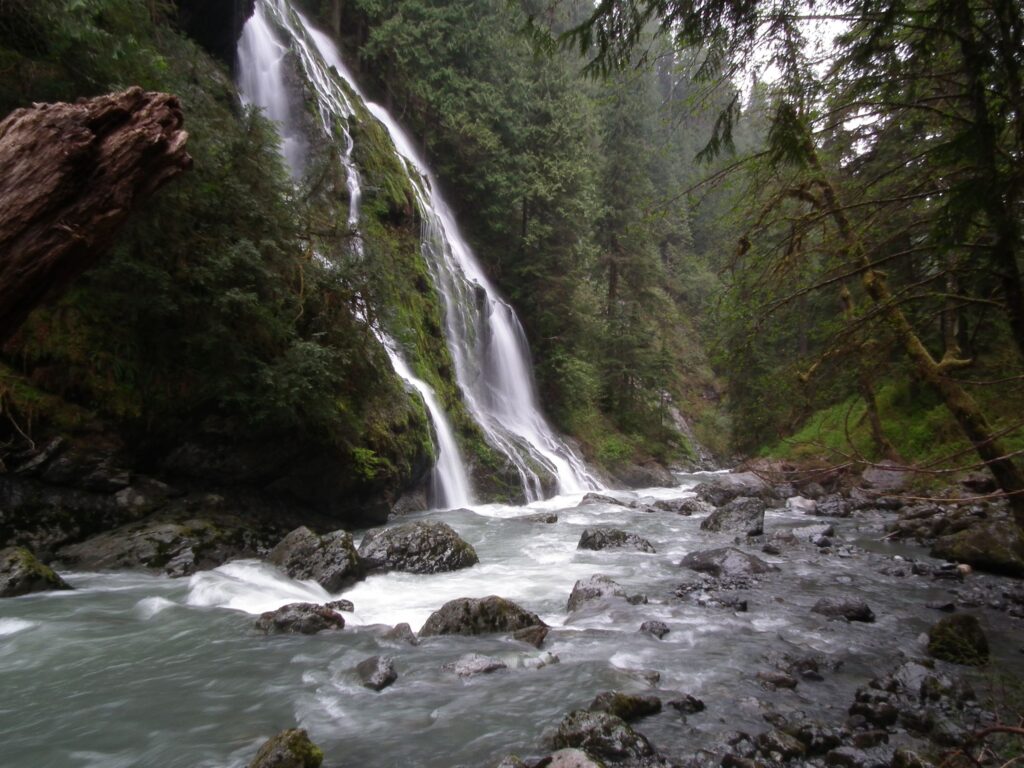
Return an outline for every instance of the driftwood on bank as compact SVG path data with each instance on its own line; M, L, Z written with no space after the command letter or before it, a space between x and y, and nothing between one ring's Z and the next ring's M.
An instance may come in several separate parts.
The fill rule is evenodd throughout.
M147 196L190 167L181 107L175 96L144 91L136 87L126 91L80 101L76 103L38 104L14 111L0 123L0 344L4 343L45 296L57 294L97 260L131 212Z

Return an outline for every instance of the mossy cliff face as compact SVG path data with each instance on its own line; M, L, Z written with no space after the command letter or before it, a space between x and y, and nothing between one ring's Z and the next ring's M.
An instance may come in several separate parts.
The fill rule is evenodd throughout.
M5 418L0 438L8 446L0 457L7 474L8 496L16 500L45 496L47 487L84 490L104 497L117 489L90 487L91 467L108 460L127 472L161 478L184 490L266 494L297 511L352 526L382 522L400 492L425 476L432 463L429 423L420 402L408 394L358 310L379 278L367 273L374 260L318 259L345 251L346 233L324 202L338 186L337 163L323 163L320 195L295 190L280 160L275 131L259 115L242 109L227 69L174 30L174 20L135 0L96 0L88 4L41 0L15 4L0 13L0 63L12 75L0 81L0 111L36 101L68 100L110 90L127 81L181 96L195 168L181 183L156 198L133 218L99 267L88 273L59 301L37 311L0 354L0 399ZM75 451L97 457L50 476L49 464L33 474L31 466L56 435ZM68 531L95 532L88 503L62 509ZM389 211L381 217L380 231L399 244L414 224ZM21 514L16 506L3 511L11 521ZM348 202L333 195L340 209Z

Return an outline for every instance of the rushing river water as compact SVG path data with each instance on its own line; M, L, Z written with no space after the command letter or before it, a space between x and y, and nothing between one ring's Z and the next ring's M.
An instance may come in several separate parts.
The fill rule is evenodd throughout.
M687 691L705 700L708 710L684 719L672 708L637 725L669 757L688 753L726 729L764 730L763 708L800 709L841 722L855 687L921 649L919 637L939 615L925 603L949 599L948 584L918 577L897 578L880 572L900 550L880 542L882 517L870 518L856 531L851 521L837 521L837 543L858 543L851 556L826 555L809 543L787 549L778 557L763 556L782 568L748 593L749 612L702 606L673 596L673 587L685 578L678 561L690 551L731 543L731 536L699 531L700 518L598 503L575 508L579 494L522 507L492 506L422 515L444 519L478 550L480 565L447 575L377 575L343 593L357 607L344 630L311 636L262 636L253 631L254 614L294 601L323 602L333 598L312 582L295 582L257 561L240 561L181 580L131 573L63 573L76 590L0 601L1 764L14 767L244 766L264 739L285 727L304 726L326 753L325 765L402 766L489 766L506 753L542 754L544 731L606 689L654 692L666 699ZM541 651L502 636L429 638L416 647L381 639L379 624L410 623L417 631L429 614L450 598L493 594L513 599L554 627ZM767 692L756 684L756 672L771 669L765 654L814 652L843 665L820 682L801 682L796 691ZM628 591L648 594L646 606L621 601L567 615L565 603L575 581L595 573L609 574ZM597 524L619 527L646 537L657 547L656 555L627 550L580 551L575 548L583 528ZM856 595L866 599L878 617L875 624L832 623L808 610L822 595ZM380 694L360 687L351 669L374 653L393 655L400 678ZM441 668L469 651L499 656L511 669L464 680ZM1020 666L1008 617L984 612L997 663ZM821 523L780 509L767 512L766 532ZM661 640L637 632L642 621L664 620L672 631ZM617 495L680 498L694 478L677 487ZM554 525L515 519L539 509L560 510ZM531 669L533 662L550 651L561 663ZM660 672L660 682L652 686L640 671Z

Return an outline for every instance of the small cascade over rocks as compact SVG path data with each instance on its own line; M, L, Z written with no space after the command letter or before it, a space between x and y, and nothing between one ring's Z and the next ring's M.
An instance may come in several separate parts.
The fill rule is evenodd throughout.
M351 99L357 99L384 126L395 148L396 156L408 173L421 217L421 250L444 308L445 338L455 365L455 376L466 406L491 446L503 454L518 472L526 500L535 501L555 492L566 495L602 487L577 454L553 430L539 408L528 346L523 328L510 305L500 297L475 258L425 161L419 155L412 140L383 107L366 100L331 39L316 28L286 0L258 0L255 13L247 23L238 47L239 85L246 103L258 105L281 126L283 154L296 179L302 175L308 141L297 118L297 89L292 85L286 68L297 65L311 92L325 138L340 142L350 198L348 226L354 236L353 256L362 257L362 244L358 236L361 189L359 172L352 159L354 145L349 123L355 114ZM473 502L472 488L451 427L430 386L414 376L398 347L382 329L374 327L373 331L386 349L396 373L421 395L430 414L436 436L437 462L433 478L435 502L442 507L466 506Z

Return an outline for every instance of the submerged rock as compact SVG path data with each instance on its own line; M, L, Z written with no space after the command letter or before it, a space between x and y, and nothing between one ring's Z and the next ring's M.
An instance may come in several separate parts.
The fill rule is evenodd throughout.
M507 668L507 664L500 659L475 653L471 653L463 656L454 662L443 665L442 670L452 672L461 677L470 677L482 674L487 674Z
M874 622L875 617L872 611L865 601L853 598L832 598L826 597L818 600L810 611L832 618L841 618L851 622L856 621L869 623Z
M631 694L615 691L607 691L598 694L588 707L590 711L606 712L628 722L660 713L662 708L662 703L659 697L653 695Z
M262 745L254 758L249 764L248 768L319 768L323 761L323 753L309 738L305 729L289 729L274 736Z
M13 597L43 591L72 589L53 569L39 561L28 549L21 547L8 547L0 551L0 597Z
M630 548L649 553L656 553L655 548L649 541L637 535L622 530L610 528L588 528L583 531L576 549L589 550L600 550L612 548Z
M547 627L537 615L527 611L513 602L494 595L483 598L459 598L446 603L429 617L419 633L421 637L441 635L473 635L503 632L514 632L531 627Z
M766 507L765 502L757 498L741 496L730 501L703 520L701 524L701 530L716 532L730 532L751 536L762 535L764 528L764 515Z
M418 521L368 532L359 546L359 554L371 569L390 570L424 574L452 571L473 566L480 561L472 546L465 541L447 524L439 521Z
M362 661L355 667L355 671L358 676L363 687L376 691L380 691L394 683L398 676L392 658L387 656L372 656Z
M698 713L705 710L706 707L703 701L689 694L684 694L681 698L669 701L667 705L684 715Z
M931 551L933 556L970 565L982 571L1017 577L1024 577L1024 540L1010 519L978 521L957 533L937 539Z
M263 613L255 623L255 628L266 634L296 633L310 635L326 630L344 629L345 622L341 614L326 607L311 603L291 603L276 610Z
M707 573L717 578L729 578L742 577L770 573L779 569L753 555L748 554L734 547L725 547L716 549L689 553L681 560L680 566L702 573Z
M642 623L639 631L660 639L670 632L670 629L666 623L655 620L650 620Z
M969 614L957 614L941 620L930 629L927 649L930 656L949 662L971 666L981 666L988 662L989 648L987 638L977 617Z
M624 721L620 718L605 712L578 710L570 713L562 720L552 739L552 746L557 749L568 748L577 748L598 759L615 761L638 760L654 755L654 750L646 737L635 731Z
M366 571L352 542L352 535L347 531L335 531L319 536L304 526L289 533L267 554L267 561L277 566L294 579L312 579L329 592L337 592L365 577Z

